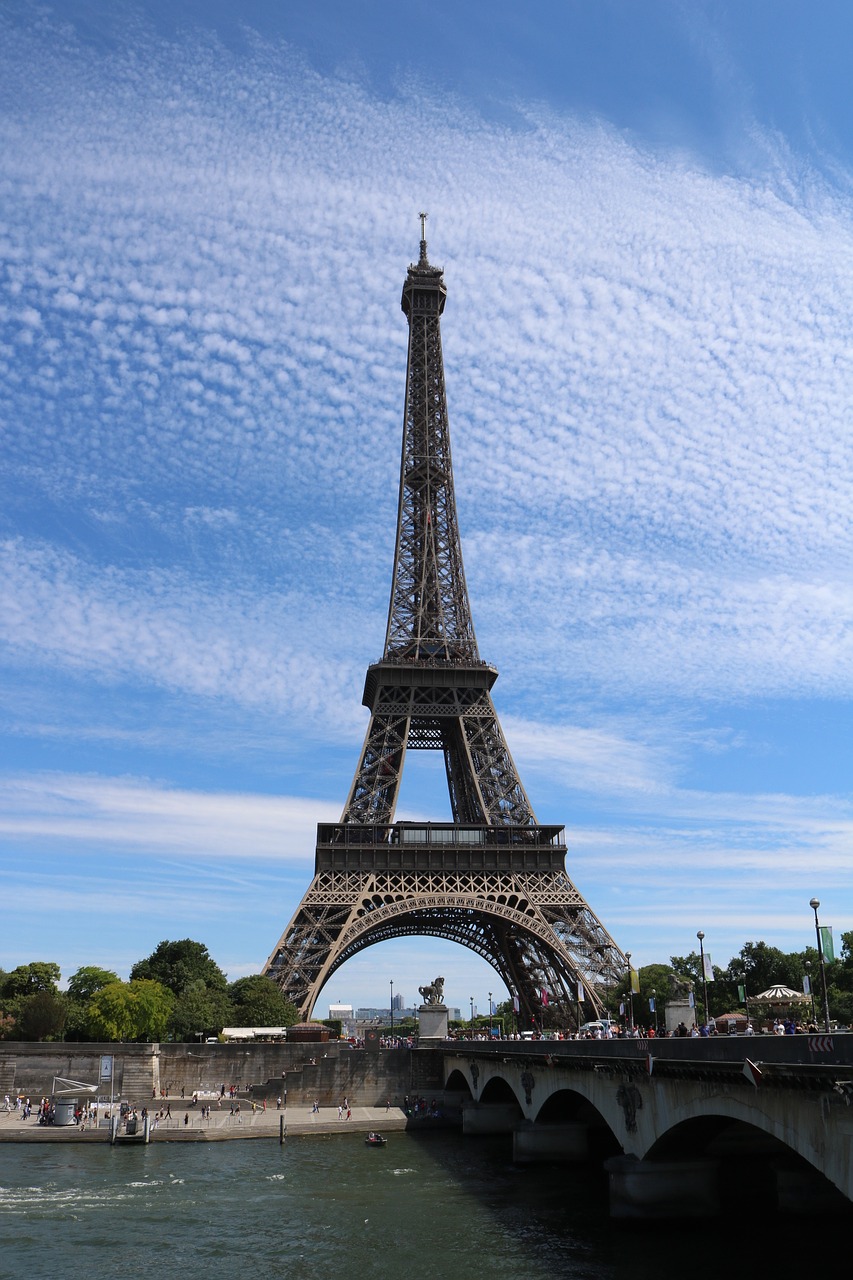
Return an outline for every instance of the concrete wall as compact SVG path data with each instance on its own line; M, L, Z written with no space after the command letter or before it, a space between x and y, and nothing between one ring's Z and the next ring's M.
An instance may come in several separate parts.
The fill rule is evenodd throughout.
M338 1044L105 1044L71 1044L4 1042L0 1047L0 1095L17 1092L37 1098L52 1091L53 1077L60 1076L86 1083L97 1083L101 1055L112 1054L115 1065L115 1095L141 1103L166 1090L169 1097L190 1096L196 1090L217 1090L235 1085L245 1092L251 1083L253 1097L273 1100L286 1086L289 1105L337 1105L346 1096L354 1104L373 1106L402 1102L405 1095L442 1096L442 1056L429 1050L341 1050ZM100 1090L109 1096L108 1081Z

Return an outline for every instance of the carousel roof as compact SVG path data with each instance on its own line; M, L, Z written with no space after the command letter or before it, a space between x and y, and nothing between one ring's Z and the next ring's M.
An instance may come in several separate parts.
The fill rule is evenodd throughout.
M751 1003L759 1002L780 1004L805 1002L811 999L803 993L782 985L776 985L757 995L749 997Z

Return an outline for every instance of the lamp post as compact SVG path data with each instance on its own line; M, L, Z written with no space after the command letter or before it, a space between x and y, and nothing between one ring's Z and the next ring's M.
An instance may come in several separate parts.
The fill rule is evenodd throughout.
M652 1011L654 1015L654 1024L655 1034L657 1034L658 1024L656 989L652 987L651 992L651 1003L653 1007Z
M633 997L632 982L631 953L627 951L625 954L628 966L628 991L629 1013L630 1029L633 1030L634 1021L633 1012Z
M390 993L391 997L390 1006L390 1028L391 1038L393 1041L393 1014L394 1010L393 989L393 980L390 981Z
M811 970L811 962L807 960L805 963L806 974L808 981L809 993L811 1001L811 1020L814 1025L816 1021L815 1006L813 984Z
M830 1029L830 1022L825 961L819 925L818 910L820 903L817 898L810 899L810 905L814 911L815 919L815 926L823 993L824 1030L828 1033Z
M471 1038L473 1041L474 1035L474 1008L473 995L468 999L470 999L470 1016Z
M703 931L699 930L696 936L700 943L700 963L702 978L704 1001L704 1012L706 1025L710 1026L710 1015L708 999L707 981L705 971L705 964L703 940L705 935Z
M488 1003L489 1013L489 1042L491 1042L492 1036L492 995L491 990L488 994L488 998L489 1004Z

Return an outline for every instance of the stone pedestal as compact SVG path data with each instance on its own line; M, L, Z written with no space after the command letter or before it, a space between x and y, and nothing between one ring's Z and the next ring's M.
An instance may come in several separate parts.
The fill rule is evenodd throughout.
M587 1124L575 1122L559 1124L534 1124L527 1121L513 1129L513 1162L523 1164L545 1162L573 1163L586 1161L589 1155L588 1128Z
M419 1043L442 1040L448 1038L448 1008L444 1005L429 1004L419 1006Z
M490 1104L476 1104L464 1108L462 1114L462 1131L465 1136L512 1133L520 1119L520 1109L517 1103L494 1103Z

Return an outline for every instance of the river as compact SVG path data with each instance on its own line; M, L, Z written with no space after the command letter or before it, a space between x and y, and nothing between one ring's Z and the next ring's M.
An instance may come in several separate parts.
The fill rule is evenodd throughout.
M721 1265L740 1274L771 1269L776 1276L808 1274L815 1264L807 1228L751 1222L635 1226L608 1221L604 1177L584 1169L514 1167L506 1139L463 1139L455 1133L408 1134L390 1133L386 1148L368 1149L361 1134L292 1138L282 1147L275 1140L117 1147L74 1143L0 1146L0 1275L6 1280L141 1280L168 1280L351 1276L373 1280L538 1280L547 1276L577 1280L666 1280L670 1277L719 1277Z

